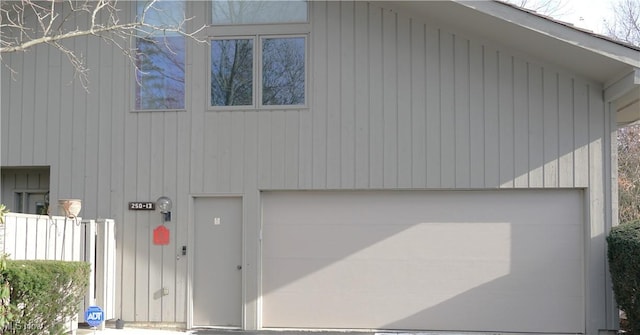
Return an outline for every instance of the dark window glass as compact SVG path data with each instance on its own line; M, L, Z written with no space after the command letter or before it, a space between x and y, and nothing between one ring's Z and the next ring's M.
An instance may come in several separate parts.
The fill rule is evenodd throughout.
M218 25L249 24L288 23L296 23L307 22L307 3L303 0L277 1L269 0L258 0L252 1L240 0L212 0L212 23Z
M228 40L214 40L211 44L211 106L242 106L253 105L253 39L230 39Z
M137 57L135 110L169 109L185 109L185 37L175 33L171 33L160 30L141 29L136 39ZM184 18L184 1L157 1L145 14L145 21L158 27L177 27ZM139 1L137 5L138 15L142 14L149 2Z
M305 102L305 38L301 37L292 37L290 38L264 38L262 41L262 105L303 105Z

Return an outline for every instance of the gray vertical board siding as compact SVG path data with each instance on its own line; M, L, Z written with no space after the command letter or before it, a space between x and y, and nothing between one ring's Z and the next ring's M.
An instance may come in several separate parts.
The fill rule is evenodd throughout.
M34 118L32 123L34 147L32 152L33 156L32 158L33 165L44 165L47 157L46 153L47 147L46 143L47 135L48 113L41 115L36 111L47 110L47 88L49 72L48 67L49 48L42 46L35 53L35 57L34 80L36 84L35 90L30 101L33 101L32 110Z
M602 257L607 254L606 245L606 234L611 226L608 218L609 214L605 212L605 200L609 198L606 194L610 192L608 184L604 173L607 168L608 162L602 160L611 153L608 142L611 137L606 133L609 128L611 117L604 107L602 100L602 86L588 84L586 88L588 101L586 113L588 118L589 141L588 146L589 163L588 170L590 199L588 207L591 219L588 229L592 242L588 244L587 253L586 271L589 284L586 299L590 300L587 306L587 314L591 318L587 329L602 329L607 317L606 308L606 279L607 269L603 263ZM601 302L597 304L592 302Z
M369 4L365 2L361 2L355 1L354 28L355 33L354 42L354 74L355 79L354 108L355 108L354 115L355 130L354 149L355 188L367 188L369 184L369 115L371 107L369 97L370 84L369 73L369 62L368 58L369 52Z
M310 56L312 69L309 73L309 88L306 90L312 94L307 99L315 109L323 111L321 113L312 113L312 146L311 150L312 154L312 188L316 188L321 189L326 187L327 179L327 106L327 99L328 77L326 69L330 66L327 62L327 57L330 47L328 44L328 23L327 21L328 3L323 1L312 2L311 19L313 23L313 35L310 41L312 54L311 58Z
M412 110L411 106L412 98L411 94L412 74L411 68L412 64L411 29L411 19L404 17L399 17L397 21L397 55L396 59L398 66L397 75L398 79L397 84L397 152L397 186L400 188L410 188L413 184L412 174L413 162L413 153L412 144L413 140L412 131Z
M383 10L371 4L369 6L369 36L368 40L369 52L367 59L369 67L368 69L369 101L369 111L368 115L369 123L369 141L368 145L369 153L369 188L383 188L383 139L381 135L383 127L383 69L382 65L383 59L383 45L382 41L383 27L382 22ZM314 111L319 110L321 106L314 106Z
M343 95L341 84L341 16L341 6L340 2L329 2L327 5L327 43L326 60L328 67L322 70L327 74L327 81L326 92L322 95L326 100L326 187L332 189L341 188L341 150L342 144L341 131L342 115L341 104L341 99Z
M613 187L603 181L612 129L602 101L601 85L525 56L494 43L426 23L417 18L380 8L376 2L310 2L312 32L308 37L307 109L209 111L207 46L189 41L187 61L187 111L132 112L135 83L131 63L117 48L88 37L65 42L88 56L90 86L88 94L73 77L73 69L60 53L40 46L27 53L6 56L7 63L18 73L14 82L7 71L2 72L2 166L50 165L52 201L65 197L84 198L83 217L108 217L116 220L118 247L117 317L132 321L186 322L187 291L187 258L175 259L184 244L188 246L189 203L193 194L242 194L244 207L245 325L258 327L259 269L260 189L380 189L588 188L594 249L590 249L590 274L598 278L592 287L595 300L604 277L598 265L603 247L604 211L612 210L602 204ZM170 245L161 247L152 244L151 232L160 223L158 212L136 212L127 210L128 201L154 201L163 194L174 200ZM163 286L169 288L169 296L156 295Z
M382 157L383 161L382 168L383 173L382 188L396 188L398 180L398 99L397 89L398 77L398 67L397 56L400 51L398 49L397 14L388 10L384 10L382 14L382 71L383 75L382 92L382 105L383 109L382 118L382 133L378 134L382 139L383 144L382 149Z
M355 8L355 2L340 2L340 26L341 30L340 37L340 88L341 92L340 107L340 137L341 141L340 160L340 186L347 188L355 188L355 137L356 133L355 126L355 87L356 83L355 68Z
M410 106L411 112L410 116L411 152L411 181L417 187L422 188L426 188L426 173L427 167L426 156L426 133L425 129L426 125L426 61L426 38L424 25L412 20L410 26L411 32L410 48L411 46L410 63L410 86L409 91L411 95Z

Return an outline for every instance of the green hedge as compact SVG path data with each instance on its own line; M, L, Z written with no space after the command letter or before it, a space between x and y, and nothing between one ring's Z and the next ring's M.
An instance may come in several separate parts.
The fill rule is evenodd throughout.
M9 283L11 288L10 301L12 311L15 317L6 325L3 334L62 334L64 330L63 317L72 316L79 312L79 304L82 300L88 287L90 268L88 263L80 262L50 261L9 261L3 275Z
M630 330L635 334L640 334L640 220L615 226L607 238L609 266L612 279L615 296L620 309L626 313Z

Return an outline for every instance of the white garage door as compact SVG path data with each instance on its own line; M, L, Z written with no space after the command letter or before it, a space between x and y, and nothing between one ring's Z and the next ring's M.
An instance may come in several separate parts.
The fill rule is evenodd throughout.
M580 190L495 190L488 191L267 192L263 193L263 327L402 329L476 331L500 331L569 333L584 332L583 197Z

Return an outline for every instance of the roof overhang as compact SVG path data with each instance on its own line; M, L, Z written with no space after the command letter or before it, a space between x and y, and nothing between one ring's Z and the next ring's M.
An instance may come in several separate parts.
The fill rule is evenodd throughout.
M565 69L580 76L602 84L606 101L616 106L620 126L640 119L640 87L639 74L640 68L640 48L624 44L579 28L497 1L479 1L449 0L447 1L388 1L376 2L384 7L405 13L410 16L423 18L427 22L446 27L456 32L498 43L539 60Z
M606 102L611 102L616 112L616 121L620 127L640 120L640 69L636 69L605 88L604 98Z

